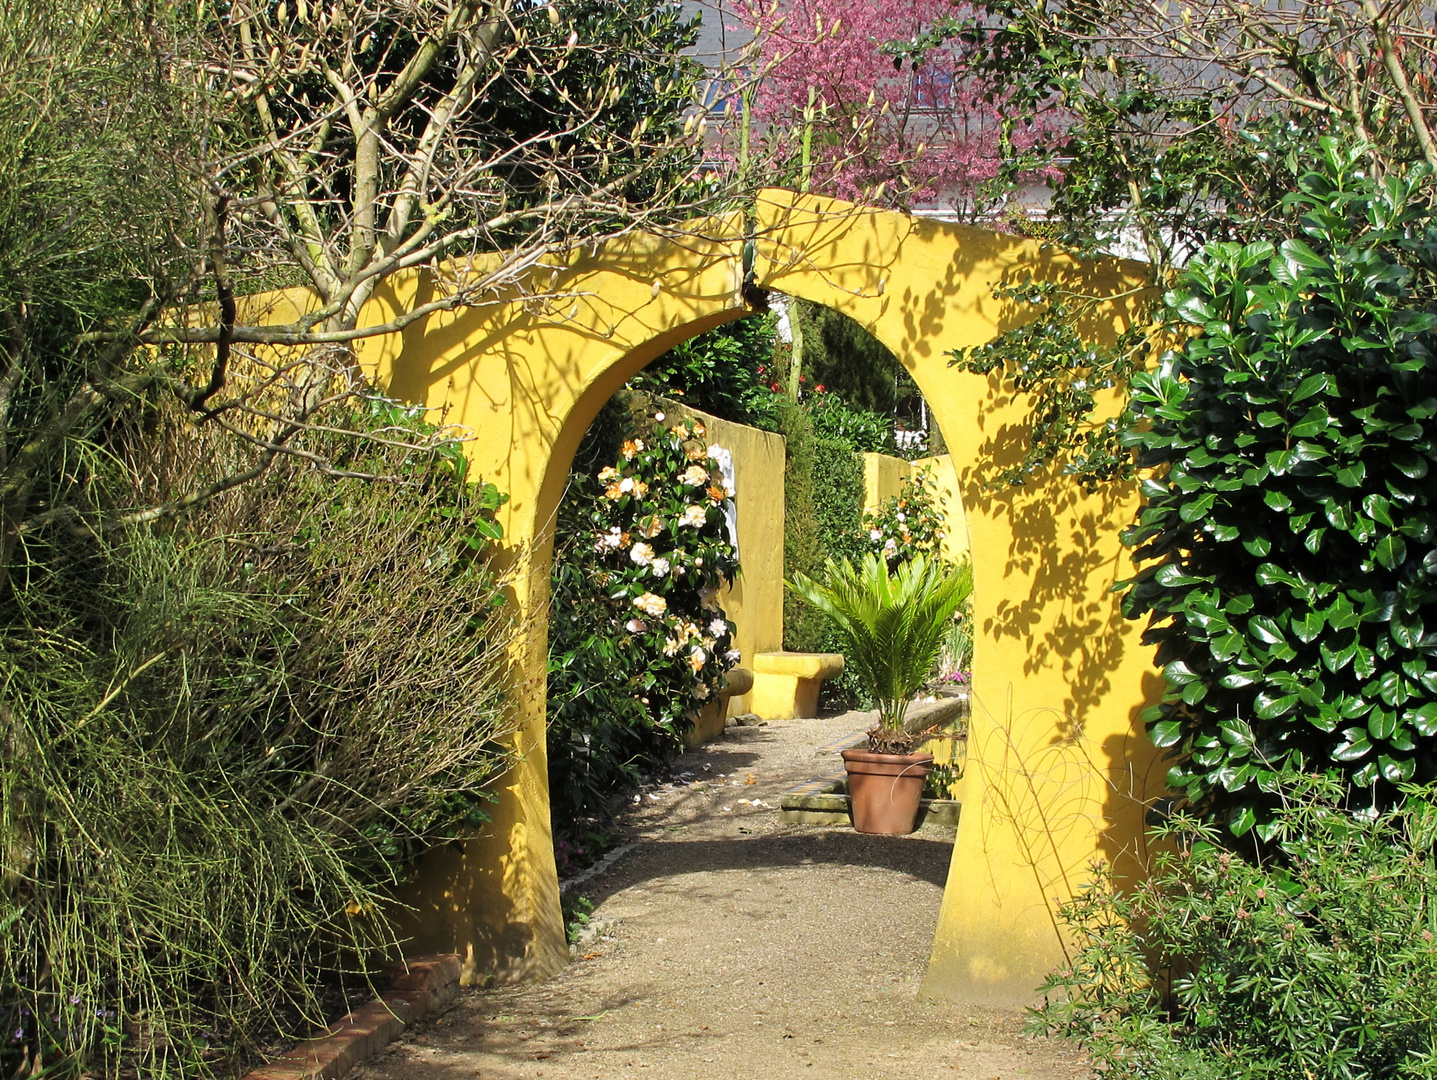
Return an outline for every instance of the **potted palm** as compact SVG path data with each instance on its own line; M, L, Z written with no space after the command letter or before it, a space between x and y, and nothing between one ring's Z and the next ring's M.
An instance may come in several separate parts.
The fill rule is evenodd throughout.
M834 620L845 640L845 662L872 691L878 707L878 722L868 733L868 750L852 749L843 751L855 828L860 832L898 834L914 830L924 778L933 755L914 752L914 747L927 733L909 733L904 722L910 701L923 688L942 649L951 619L972 592L972 573L967 563L955 566L920 553L891 571L883 558L870 553L857 567L847 560L826 562L822 582L797 573L787 587Z

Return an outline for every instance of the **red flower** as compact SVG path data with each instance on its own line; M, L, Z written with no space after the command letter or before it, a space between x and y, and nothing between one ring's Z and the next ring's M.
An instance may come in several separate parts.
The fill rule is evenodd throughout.
M815 387L815 391L821 393L825 392L825 386L822 384L820 384Z

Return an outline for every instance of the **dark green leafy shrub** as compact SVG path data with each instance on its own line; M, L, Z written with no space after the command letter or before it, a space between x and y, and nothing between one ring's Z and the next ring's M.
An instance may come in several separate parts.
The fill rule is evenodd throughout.
M733 422L769 428L775 423L775 410L784 398L770 387L775 338L775 315L767 314L737 320L683 342L654 361L628 383L629 389L681 400L683 404Z
M816 388L803 399L817 436L846 444L850 447L850 452L863 453L871 452L898 455L894 432L895 426L893 417L873 411L850 406L837 394Z
M639 424L611 410L606 423L618 425L618 450L602 468L573 472L561 509L552 585L549 664L549 767L555 822L607 815L609 799L677 753L697 711L719 694L724 672L733 665L732 632L718 599L719 588L737 574L735 551L729 541L724 509L731 495L710 455L702 423L647 413Z
M1437 777L1437 512L1432 466L1437 457L1437 317L1430 310L1437 257L1437 227L1425 193L1426 169L1375 181L1363 173L1361 152L1324 139L1321 170L1306 174L1289 200L1301 213L1301 235L1279 243L1213 244L1194 260L1167 301L1174 318L1202 331L1154 371L1133 379L1131 444L1144 468L1142 519L1125 537L1147 564L1124 597L1129 617L1149 615L1169 691L1147 717L1153 740L1177 757L1168 781L1202 811L1223 814L1238 835L1257 824L1265 837L1277 826L1265 818L1286 775L1332 769L1379 807L1394 798L1399 784Z
M1225 830L1189 817L1177 817L1158 831L1171 850L1157 856L1151 877L1134 892L1120 892L1106 867L1061 913L1069 936L1071 961L1041 987L1047 1003L1033 1016L1037 1028L1082 1040L1102 1076L1120 1080L1310 1080L1314 1078L1430 1078L1437 1075L1437 914L1431 904L1437 889L1437 807L1434 788L1409 789L1401 809L1373 815L1351 814L1343 784L1332 779L1306 778L1293 784L1291 798L1272 813L1272 856L1259 865L1224 848Z

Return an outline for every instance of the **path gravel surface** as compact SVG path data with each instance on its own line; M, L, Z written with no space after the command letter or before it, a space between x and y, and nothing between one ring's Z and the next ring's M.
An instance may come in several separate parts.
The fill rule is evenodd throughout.
M908 838L867 837L846 828L782 824L778 804L783 789L842 768L838 756L814 751L866 726L864 713L835 717L737 728L676 762L674 782L649 788L625 817L624 830L633 847L605 870L579 883L576 890L594 903L593 921L569 968L542 984L465 991L452 1011L352 1074L358 1080L592 1080L637 1077L709 1080L992 1078L1079 1080L1090 1074L1067 1044L1024 1036L1018 1012L917 1001L949 866L953 831L931 826Z

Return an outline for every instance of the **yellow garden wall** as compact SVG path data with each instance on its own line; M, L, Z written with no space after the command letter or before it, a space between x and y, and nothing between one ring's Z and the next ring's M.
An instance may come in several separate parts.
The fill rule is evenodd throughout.
M1116 487L1091 497L1058 473L1017 489L986 486L995 472L1020 460L1027 435L1024 401L1009 397L999 380L949 369L945 351L984 342L1031 315L991 296L991 285L1029 274L1104 295L1132 287L1138 270L1115 263L1078 264L1017 238L771 190L756 201L757 283L843 311L870 329L902 360L918 383L953 455L955 496L962 501L976 574L973 715L962 819L925 986L926 994L986 1002L1024 1000L1065 949L1054 928L1051 898L1071 895L1095 855L1124 862L1141 837L1142 800L1162 777L1137 715L1161 685L1137 626L1122 619L1109 586L1131 570L1117 535L1136 510L1136 490ZM513 651L517 762L483 834L429 854L410 890L412 951L457 951L468 982L553 973L566 959L550 830L544 739L545 620L553 514L577 443L603 402L643 365L678 342L741 315L743 220L736 215L674 240L637 235L539 271L538 289L569 298L549 305L517 302L437 314L363 347L361 359L397 397L447 409L447 420L469 427L475 472L512 495L501 516L515 609L524 613L523 634ZM394 281L364 312L370 324L439 294L445 283L428 274ZM753 569L771 588L782 566L778 530L769 567ZM1091 329L1111 335L1123 327L1123 311L1106 311ZM747 579L741 604L754 604Z
M898 495L903 482L910 473L909 461L882 453L869 452L862 455L863 460L865 487L862 511L866 514L874 512L889 498Z
M597 252L578 253L538 284L567 298L557 303L518 302L435 314L394 335L367 341L360 359L398 397L444 410L445 420L464 426L473 436L466 449L478 475L511 495L500 516L506 535L501 554L512 570L512 604L524 617L523 635L513 650L517 764L504 781L491 823L477 837L430 852L402 898L415 908L403 927L412 953L453 951L461 955L465 983L540 977L557 971L567 960L552 843L544 733L546 621L554 514L576 446L599 409L630 376L677 343L740 316L741 249L738 218L705 223L681 244L646 235L632 235ZM369 304L364 321L375 324L433 296L444 286L427 274L397 280Z
M855 214L844 204L768 191L759 198L759 282L837 309L866 326L905 364L923 393L956 465L956 496L963 501L975 573L973 713L961 820L924 991L927 995L993 1002L1027 1002L1046 971L1065 956L1053 915L1053 898L1072 896L1093 858L1107 858L1134 873L1146 797L1160 788L1162 772L1138 715L1160 689L1151 649L1140 644L1140 626L1122 618L1111 585L1132 571L1117 534L1137 510L1136 487L1113 487L1093 497L1056 471L1021 488L987 486L997 472L1022 458L1028 431L1024 401L1007 394L997 373L983 377L949 368L946 351L983 343L1032 314L992 296L992 285L1028 276L1058 281L1091 295L1110 295L1142 283L1141 268L1117 263L1078 264L1032 241L888 213ZM1126 312L1100 309L1088 330L1111 337L1126 327Z

